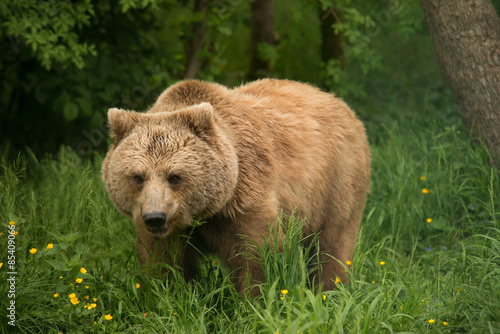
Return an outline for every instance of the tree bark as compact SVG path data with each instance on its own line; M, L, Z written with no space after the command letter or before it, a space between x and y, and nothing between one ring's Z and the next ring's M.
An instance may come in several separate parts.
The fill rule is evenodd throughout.
M330 59L340 60L341 68L345 70L346 61L342 46L344 42L343 37L342 31L336 34L333 28L333 24L339 22L340 18L340 13L334 8L329 8L323 11L320 6L319 15L321 23L321 36L322 40L321 49L321 55L323 61L326 65Z
M451 90L465 126L476 139L480 137L493 156L497 167L500 163L500 20L490 0L421 0L429 32L435 48L436 54L446 80Z
M184 76L185 79L193 79L197 77L198 73L204 65L204 61L197 55L203 48L205 44L205 37L207 29L206 17L207 13L207 8L210 0L196 0L194 5L194 9L193 13L199 12L203 13L203 18L197 22L193 22L192 29L192 34L188 46L186 54L187 54L187 61Z
M274 24L274 0L254 0L251 4L251 31L250 54L250 64L248 74L247 76L249 80L253 80L264 77L269 76L272 70L270 62L259 58L258 49L259 44L266 43L271 45L275 45Z

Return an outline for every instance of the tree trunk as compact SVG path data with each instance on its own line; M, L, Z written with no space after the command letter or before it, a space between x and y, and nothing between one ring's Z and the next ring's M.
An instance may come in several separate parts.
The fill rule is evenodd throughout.
M494 157L495 162L499 167L500 161L500 20L490 0L421 0L429 32L435 48L436 54L446 80L451 90L465 126L475 138L481 138Z
M248 75L247 74L248 79L253 80L264 77L269 76L272 70L270 62L259 58L258 49L259 44L266 43L271 45L275 45L274 26L274 0L254 0L251 4L251 32L250 55L250 63Z
M340 60L341 68L345 70L346 61L342 46L344 42L343 37L342 31L336 34L332 25L340 21L340 13L335 8L329 8L323 11L320 6L319 14L321 25L321 36L322 40L321 49L321 55L323 61L326 65L330 59Z
M187 53L187 62L185 71L184 76L185 79L193 79L197 77L198 73L203 66L205 62L197 55L203 48L205 44L205 36L207 29L206 19L207 9L210 0L196 0L194 5L194 9L193 13L197 13L199 12L203 13L203 18L197 22L193 22L192 29L192 34L188 44Z

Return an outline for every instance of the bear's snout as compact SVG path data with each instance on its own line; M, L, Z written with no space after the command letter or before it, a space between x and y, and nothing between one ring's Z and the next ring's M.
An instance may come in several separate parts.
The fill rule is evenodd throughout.
M150 228L158 228L164 226L166 222L166 217L167 219L166 213L160 212L156 212L152 213L146 214L142 216L142 219L147 227Z

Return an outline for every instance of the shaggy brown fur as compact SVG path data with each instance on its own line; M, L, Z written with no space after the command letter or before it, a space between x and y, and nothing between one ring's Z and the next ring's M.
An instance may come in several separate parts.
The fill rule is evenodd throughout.
M269 225L281 211L290 214L293 210L306 220L303 235L321 232L319 239L320 251L324 251L321 282L325 290L335 288L334 277L346 280L343 266L339 262L344 263L352 258L370 181L370 153L363 125L343 101L312 86L296 82L266 79L247 84L232 90L220 85L197 81L183 81L167 89L148 112L143 114L111 108L108 115L111 132L114 143L103 164L103 179L112 201L120 211L134 219L138 236L137 248L142 266L171 259L170 254L183 242L186 249L178 264L186 279L196 278L198 271L194 246L199 250L216 253L224 265L232 271L238 290L245 291L247 274L251 273L252 283L263 281L263 273L258 265L238 255L246 251L244 235L257 243L269 233ZM189 246L180 235L192 226L192 217L200 217L207 222L195 228Z

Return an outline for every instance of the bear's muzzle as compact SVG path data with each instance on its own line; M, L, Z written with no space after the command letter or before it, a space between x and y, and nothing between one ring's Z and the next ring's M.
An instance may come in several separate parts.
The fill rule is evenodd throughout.
M162 227L165 225L167 217L165 213L161 212L155 212L153 213L149 213L142 216L142 219L146 226L153 229Z

